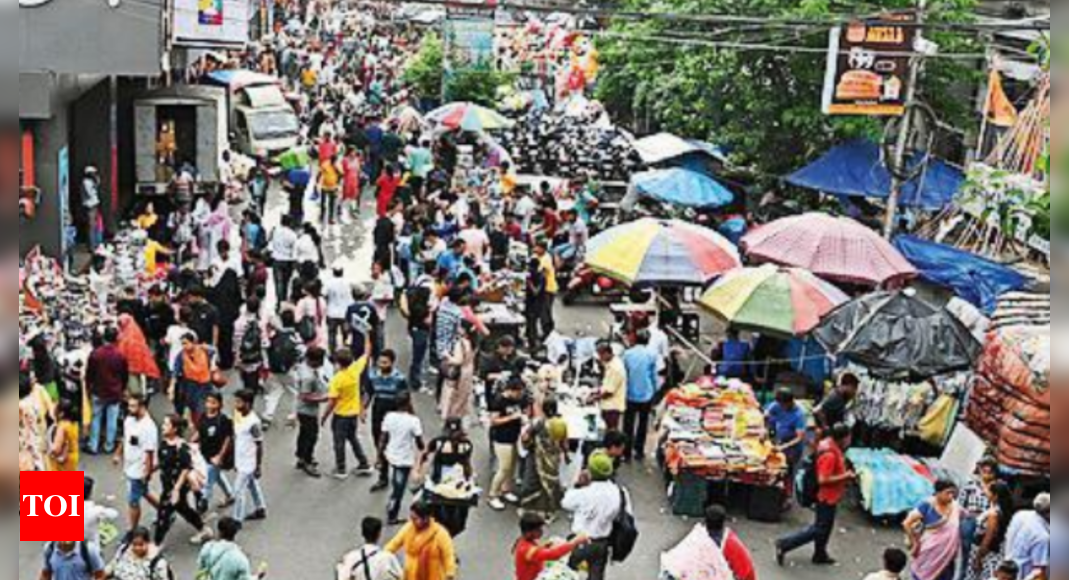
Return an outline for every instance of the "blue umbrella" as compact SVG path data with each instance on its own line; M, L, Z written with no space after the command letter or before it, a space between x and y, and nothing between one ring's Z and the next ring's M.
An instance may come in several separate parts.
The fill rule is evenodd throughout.
M631 179L631 186L639 195L659 201L676 205L695 208L717 208L730 204L734 199L734 194L724 186L705 174L679 168L643 172L635 175Z

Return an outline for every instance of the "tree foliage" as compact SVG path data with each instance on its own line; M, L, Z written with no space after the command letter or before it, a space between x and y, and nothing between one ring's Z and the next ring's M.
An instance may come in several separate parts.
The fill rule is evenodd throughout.
M856 117L827 117L822 114L821 101L826 59L823 54L749 50L657 41L650 39L684 35L726 43L755 43L819 49L828 46L828 30L820 28L732 26L650 20L613 22L608 39L598 44L604 66L598 95L618 117L634 125L708 140L728 148L739 163L752 166L760 175L780 176L796 168L843 138L862 136L879 137L882 125L879 120ZM864 4L834 3L830 0L622 0L622 10L829 20L911 7L915 0L872 0ZM929 60L921 86L921 98L933 106L944 122L960 127L971 127L975 106L968 90L980 76L975 64L946 60ZM969 19L978 0L932 0L928 19L961 22ZM943 53L976 49L977 40L962 32L930 32L927 37L939 43ZM838 7L858 11L848 14L836 11Z
M471 68L459 69L446 74L444 97L446 102L470 102L488 107L497 105L499 89L512 83L515 79L514 75L497 71L486 67L478 66Z
M419 51L407 62L403 77L404 81L412 86L419 95L425 98L438 98L442 91L444 51L442 40L438 35L432 33L423 38Z

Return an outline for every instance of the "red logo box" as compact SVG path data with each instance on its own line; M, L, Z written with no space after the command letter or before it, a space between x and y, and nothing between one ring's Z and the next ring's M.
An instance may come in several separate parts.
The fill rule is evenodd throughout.
M83 472L21 472L19 485L20 495L20 542L84 542L84 485L85 477Z

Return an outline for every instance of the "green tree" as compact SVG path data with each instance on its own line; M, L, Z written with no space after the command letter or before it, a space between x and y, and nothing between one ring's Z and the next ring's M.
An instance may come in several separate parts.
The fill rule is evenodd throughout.
M441 94L443 78L443 58L444 52L442 40L438 35L432 33L425 37L422 42L419 51L407 62L403 77L406 82L413 86L415 90L422 98L437 98Z
M497 71L484 66L477 66L453 71L446 74L444 97L446 102L470 102L488 107L494 107L498 102L499 89L512 83L515 79L514 75Z
M827 27L730 25L644 19L640 21L619 19L613 22L607 39L599 44L603 65L598 97L620 118L634 126L674 132L686 136L706 139L731 149L736 161L771 179L791 171L845 137L880 137L882 121L858 117L826 117L820 109L826 57L818 50L828 45ZM915 0L871 0L857 9L860 14L835 13L831 0L621 0L622 10L687 14L714 14L785 19L830 20L913 6ZM920 97L933 106L943 121L959 127L971 127L974 111L968 88L974 87L979 72L968 63L943 59L927 61ZM968 21L978 0L936 0L930 4L930 21ZM939 43L943 53L975 49L978 41L969 33L929 32L929 38ZM721 43L778 45L816 49L809 53L741 49L692 42L696 38Z

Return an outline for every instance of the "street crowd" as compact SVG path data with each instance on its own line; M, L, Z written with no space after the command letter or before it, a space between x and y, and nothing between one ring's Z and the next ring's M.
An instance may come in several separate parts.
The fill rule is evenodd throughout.
M107 253L93 256L89 288L111 322L98 330L80 376L70 377L42 339L34 342L20 377L20 467L77 472L86 456L109 456L126 481L122 513L93 500L96 484L86 477L86 542L49 544L41 555L42 580L162 580L173 577L163 544L177 534L202 547L196 580L245 580L262 575L238 542L245 527L272 524L271 490L263 487L266 431L293 429L294 466L310 478L372 478L371 492L384 494L383 510L361 521L361 542L338 559L337 580L454 580L464 576L453 539L466 531L469 510L480 505L519 517L515 544L488 547L513 551L516 569L499 573L518 580L640 578L611 564L626 561L640 532L621 467L654 456L649 430L661 395L675 382L668 338L653 319L635 325L622 349L606 341L596 345L597 405L606 428L602 441L579 450L581 470L568 487L561 476L577 453L546 376L564 371L543 351L556 330L555 307L587 249L590 214L600 195L595 181L573 180L571 186L519 185L516 168L478 137L399 121L392 113L418 104L399 74L419 44L419 34L391 19L392 7L367 5L357 15L325 0L275 4L278 29L270 41L223 61L205 60L189 73L191 80L220 68L247 68L276 76L300 96L304 145L273 171L274 159L258 158L214 197L192 200L186 174L176 178L174 202L139 206L131 226L145 233L145 291L109 288ZM1050 496L1040 496L1032 510L1017 514L994 466L986 463L966 490L946 482L904 522L912 553L890 548L874 580L1047 580L1049 572ZM805 415L787 391L767 411L774 438L810 483L815 525L775 543L781 566L796 551L813 544L813 565L835 565L830 550L839 505L856 477L843 457L852 440L847 414L858 380L847 374L816 412L818 440L810 454ZM756 580L759 575L744 539L732 529L725 509L714 505L683 546L715 547L706 566L724 580ZM373 261L369 284L353 284L351 267L329 260L325 237L347 234L361 218L369 195L374 198ZM525 333L495 338L477 306L509 270L520 280ZM492 475L479 490L475 449L486 444L492 449ZM420 400L432 400L444 428L434 433L415 411ZM58 382L82 380L89 406L57 394ZM564 513L572 519L569 538L549 541L546 528ZM387 332L387 319L403 316L407 337ZM274 228L268 210L277 194L286 206ZM97 192L96 172L87 171L81 185L88 194ZM318 451L329 440L331 462L321 466ZM737 352L732 338L718 360ZM105 548L120 546L105 562Z

